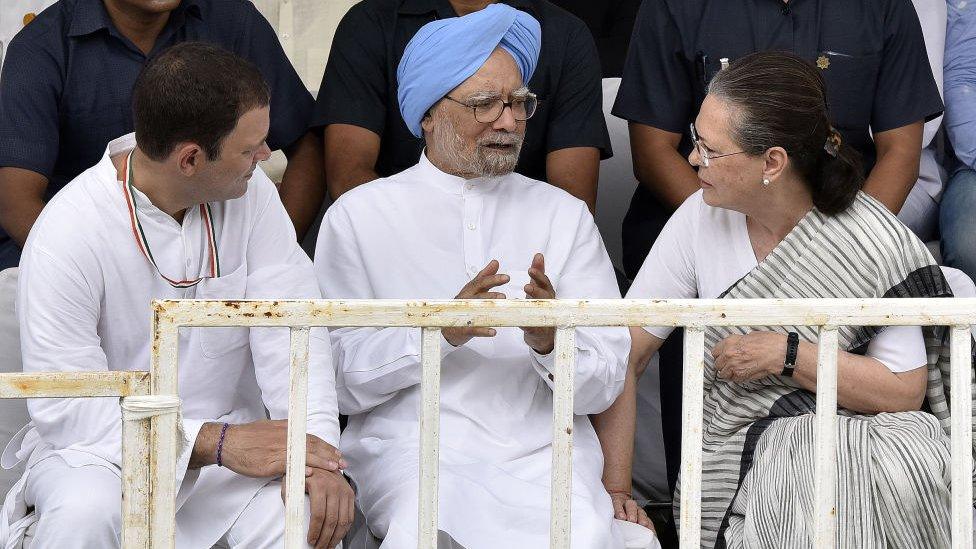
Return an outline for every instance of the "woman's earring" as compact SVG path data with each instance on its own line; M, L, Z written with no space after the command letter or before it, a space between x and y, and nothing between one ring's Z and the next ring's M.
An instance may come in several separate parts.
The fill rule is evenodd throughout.
M767 178L763 178L762 183L764 187L768 187L770 184L770 180Z

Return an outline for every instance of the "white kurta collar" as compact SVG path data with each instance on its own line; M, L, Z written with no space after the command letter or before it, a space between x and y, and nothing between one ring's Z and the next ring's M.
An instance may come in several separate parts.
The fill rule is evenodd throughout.
M100 179L109 184L111 193L119 193L123 192L122 182L114 164L112 158L120 154L127 154L137 146L134 132L117 138L109 142L102 158L95 168ZM167 219L175 225L180 226L173 217L160 209L138 188L134 187L135 206L140 214L162 220ZM191 215L194 208L187 208L187 215Z
M481 194L490 192L497 188L498 184L512 174L502 176L467 179L449 174L442 171L430 162L427 157L426 149L421 153L419 162L416 167L419 177L442 190L449 193L462 195L471 194Z

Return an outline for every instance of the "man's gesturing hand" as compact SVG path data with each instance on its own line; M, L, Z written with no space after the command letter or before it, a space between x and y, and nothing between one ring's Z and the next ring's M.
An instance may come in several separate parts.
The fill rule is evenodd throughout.
M556 294L550 280L545 273L544 255L538 252L533 258L531 266L528 271L530 281L524 288L528 299L556 299ZM539 354L547 354L554 349L555 327L523 327L524 341Z
M272 478L284 475L286 462L286 450L287 420L262 420L244 424L231 425L225 434L221 452L223 466L245 476L259 478ZM314 435L308 434L306 441L306 464L310 467L333 471L338 471L346 466L340 452L335 448ZM221 425L217 423L207 423L203 428L197 438L189 467L199 467L215 463L215 455Z
M463 287L455 299L506 299L505 293L490 291L495 287L507 284L510 278L507 274L498 274L499 264L497 260L493 260ZM456 347L464 344L473 337L492 337L496 335L496 329L485 327L454 327L442 329L443 337L452 345Z

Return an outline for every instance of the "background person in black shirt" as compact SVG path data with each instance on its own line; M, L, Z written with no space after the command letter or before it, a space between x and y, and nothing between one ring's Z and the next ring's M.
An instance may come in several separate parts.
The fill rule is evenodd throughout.
M399 172L417 163L424 142L410 133L400 116L397 101L396 69L408 41L425 24L436 19L459 16L478 11L493 2L484 0L364 0L350 9L336 31L317 100L312 126L324 127L327 186L332 199L360 184ZM546 0L505 0L511 6L525 11L541 22L543 39L539 65L528 86L539 97L539 108L528 122L524 144L516 172L528 177L543 180L564 189L587 203L592 213L595 208L599 161L612 155L602 108L600 63L591 33L581 21Z

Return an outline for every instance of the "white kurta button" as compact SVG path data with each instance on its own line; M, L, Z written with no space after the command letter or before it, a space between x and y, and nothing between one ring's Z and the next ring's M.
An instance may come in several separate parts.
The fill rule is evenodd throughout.
M470 230L474 230L476 229L476 225L473 223L469 223L467 226L468 229Z

